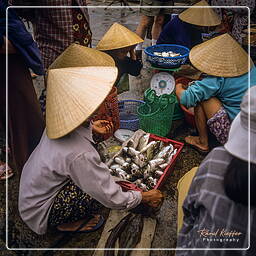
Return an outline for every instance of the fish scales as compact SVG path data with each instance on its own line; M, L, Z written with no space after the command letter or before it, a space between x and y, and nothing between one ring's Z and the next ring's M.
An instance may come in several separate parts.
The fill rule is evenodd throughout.
M135 248L138 243L139 243L141 239L141 235L143 228L143 216L140 214L133 214L133 216L129 219L129 223L128 224L123 231L120 236L119 241L119 247L122 248ZM119 250L118 252L118 256L128 256L130 255L132 251L130 250Z
M129 221L132 216L132 214L131 213L122 218L121 220L114 228L110 230L111 232L105 244L105 248L114 248L115 246L115 244L120 235L123 231L129 222ZM106 249L104 251L104 256L113 256L115 255L115 251L111 251Z
M148 143L150 135L148 133L144 135L139 139L139 142L137 148L138 151L141 151Z

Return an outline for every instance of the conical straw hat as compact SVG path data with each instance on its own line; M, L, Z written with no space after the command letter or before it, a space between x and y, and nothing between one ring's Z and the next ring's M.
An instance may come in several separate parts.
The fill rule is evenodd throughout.
M67 48L66 48L64 52L58 56L54 62L50 65L49 69L65 68L70 67L77 67L98 66L115 66L115 63L112 57L107 54L97 50L76 44L72 44Z
M248 55L244 49L228 34L224 34L219 36L200 44L196 46L191 49L189 57L191 62L197 69L210 75L221 77L234 77L242 75L248 72Z
M46 130L47 136L51 139L56 139L64 136L72 131L84 122L87 118L91 116L95 110L99 107L111 90L117 76L118 71L116 67L84 67L82 68L73 68L53 69L49 70L47 91L46 108Z
M96 49L105 51L106 50L110 50L122 48L131 46L143 42L143 40L135 33L131 31L125 27L115 22L105 34L96 47Z
M206 1L203 0L192 6L203 6L203 8L190 8L182 12L179 16L180 19L185 22L196 25L201 26L216 26L220 24L221 24L221 20L212 7L210 7ZM205 7L209 7L210 8L205 8Z

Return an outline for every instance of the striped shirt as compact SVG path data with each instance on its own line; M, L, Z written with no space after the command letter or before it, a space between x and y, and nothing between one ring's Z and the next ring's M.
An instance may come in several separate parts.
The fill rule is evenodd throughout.
M177 247L182 248L242 248L242 250L227 251L223 250L218 251L210 250L197 251L197 250L190 251L186 250L176 252L176 256L184 256L223 255L238 256L247 255L256 256L256 209L251 207L249 214L248 208L231 200L226 196L223 183L225 174L232 157L223 147L218 147L211 151L199 167L195 176L183 205L184 216L183 225L179 234ZM248 233L248 229L250 229L251 236L250 240L251 244L250 250L244 250L249 246ZM248 216L250 215L250 227L248 227Z

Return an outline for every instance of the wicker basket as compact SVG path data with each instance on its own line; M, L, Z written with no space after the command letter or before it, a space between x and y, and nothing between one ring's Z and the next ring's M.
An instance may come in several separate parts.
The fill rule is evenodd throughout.
M140 121L140 129L150 133L165 137L167 136L171 128L175 103L175 95L169 95L165 94L160 97L156 96L153 102L150 96L148 101L147 97L151 95L146 93L145 98L146 103L142 105L138 108L138 112Z
M136 100L123 100L118 102L120 117L120 128L122 129L126 129L130 130L135 131L139 129L139 119L138 115L137 110L139 106L145 103L144 101Z

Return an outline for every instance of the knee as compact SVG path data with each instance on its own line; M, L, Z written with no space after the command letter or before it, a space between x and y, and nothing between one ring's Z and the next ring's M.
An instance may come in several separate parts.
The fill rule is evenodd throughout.
M144 17L141 17L140 24L141 27L146 28L148 27L151 21L152 20L148 17L146 16L142 16Z
M164 16L160 15L162 16L156 16L154 20L154 23L157 25L162 26L164 22Z

